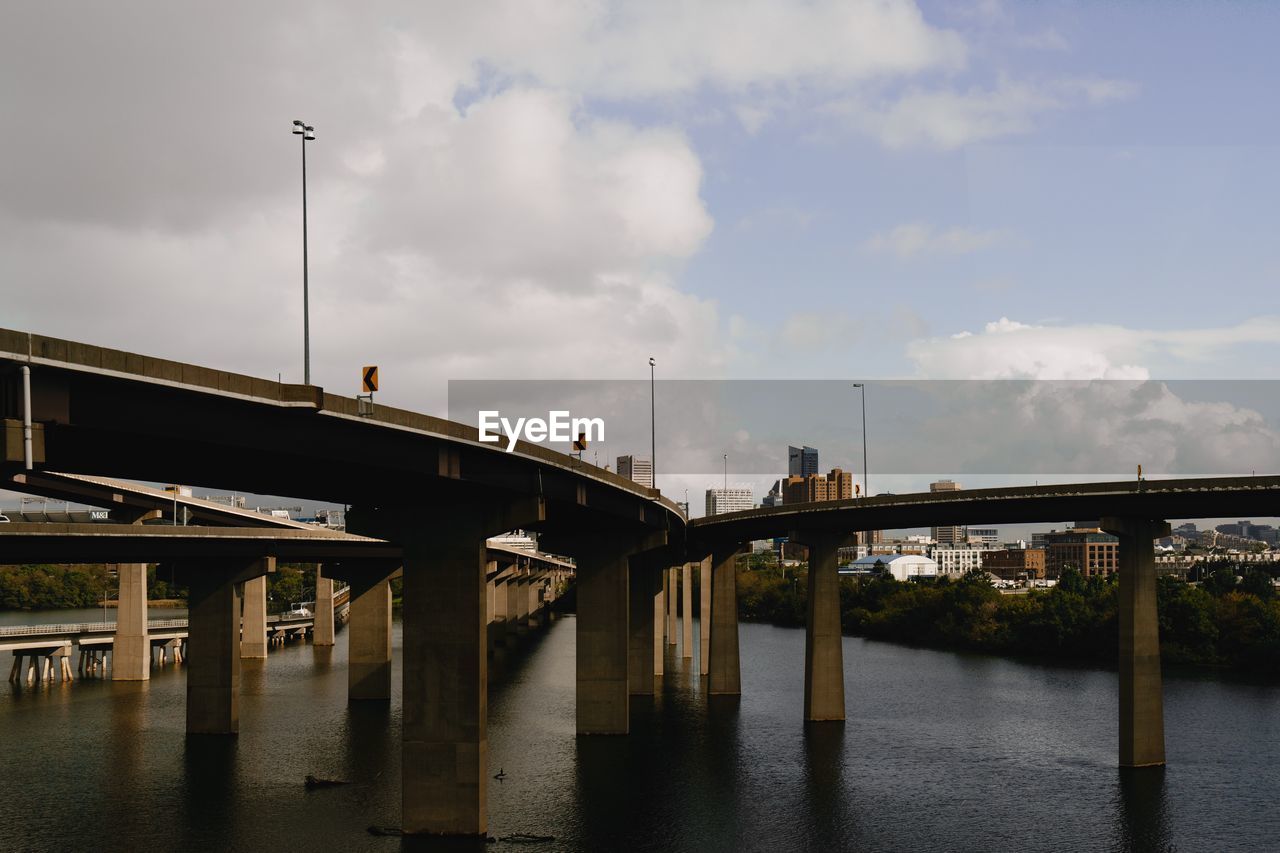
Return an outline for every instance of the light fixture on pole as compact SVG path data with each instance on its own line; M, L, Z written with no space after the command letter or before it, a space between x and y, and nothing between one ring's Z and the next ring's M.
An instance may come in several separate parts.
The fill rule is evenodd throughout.
M306 143L315 139L314 128L299 120L293 120L292 134L301 136L302 150L303 249L304 342L304 384L310 385L309 330L309 298L307 208L306 165Z
M861 393L862 413L862 434L864 466L863 492L866 497L871 497L868 481L867 450L866 417L865 385L862 383L854 383L853 387L859 389Z
M650 356L649 361L649 365L651 369L651 487L657 489L656 476L656 410L655 405L656 401L655 386L655 368L656 362L654 358Z

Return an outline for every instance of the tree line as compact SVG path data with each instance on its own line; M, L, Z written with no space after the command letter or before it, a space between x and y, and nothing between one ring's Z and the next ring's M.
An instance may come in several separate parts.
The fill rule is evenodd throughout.
M118 578L110 565L63 565L23 564L19 565L0 565L0 609L15 610L32 610L101 607L105 600L115 604L118 593ZM282 564L268 578L268 611L284 612L292 603L315 599L315 566ZM165 600L187 601L188 586L176 581L173 572L167 568L159 569L153 565L148 568L148 599L152 601Z
M842 629L847 634L924 646L1018 656L1114 663L1118 654L1118 583L1115 577L1085 577L1075 570L1066 570L1055 587L1016 595L1003 595L979 572L961 578L898 582L888 575L864 579L840 578ZM1157 603L1162 659L1171 664L1226 668L1280 674L1280 603L1268 572L1256 569L1239 576L1236 566L1220 563L1209 566L1205 582L1195 585L1167 575L1157 580ZM803 627L807 609L807 571L772 567L739 572L739 615L744 620Z

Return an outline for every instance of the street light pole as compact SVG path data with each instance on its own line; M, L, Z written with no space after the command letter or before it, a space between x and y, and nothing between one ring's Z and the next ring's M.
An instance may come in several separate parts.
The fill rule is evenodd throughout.
M649 361L649 365L651 369L651 487L657 489L656 476L656 403L655 380L655 368L656 362L654 358L650 356Z
M308 256L307 199L306 164L306 143L315 139L314 128L299 120L294 120L292 134L301 136L302 150L302 190L303 212L303 246L304 322L304 384L310 385L309 330L309 281Z
M853 387L858 388L861 393L862 415L862 434L864 465L864 476L863 489L865 497L870 497L868 478L867 457L866 409L865 392L865 385L862 383L854 383Z

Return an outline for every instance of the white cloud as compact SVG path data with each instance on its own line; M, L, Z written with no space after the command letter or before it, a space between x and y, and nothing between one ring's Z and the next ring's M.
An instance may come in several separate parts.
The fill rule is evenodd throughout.
M496 11L484 9L486 57L509 74L532 76L552 86L608 97L643 97L692 92L705 85L728 89L808 83L834 89L856 81L963 66L967 50L958 34L928 25L917 5L909 0L819 0L801 4L786 0L706 0L697 4L670 0L628 4L601 2L540 4L540 15L527 15L528 5L512 0Z
M1007 239L1008 235L1005 230L983 230L961 227L938 229L930 225L921 223L901 224L888 231L875 233L863 245L864 250L871 252L887 252L904 259L925 255L959 255L971 253L992 247Z
M872 136L891 149L926 147L948 150L971 144L1027 133L1035 127L1036 120L1045 114L1083 105L1100 104L1133 97L1138 89L1126 81L1095 78L1069 78L1040 83L1013 80L1005 78L991 89L971 88L966 90L913 88L903 95L874 103L863 97L854 97L832 102L826 107L827 111L844 116L857 128Z
M1280 316L1261 316L1231 327L1175 330L1146 330L1103 324L1049 326L1026 324L1003 317L986 325L981 333L962 332L949 337L915 340L908 345L907 354L921 377L933 379L959 378L972 379L1147 379L1152 371L1143 363L1156 358L1165 363L1203 361L1229 347L1252 343L1274 344L1280 337Z
M791 351L817 351L824 350L850 339L851 328L847 318L842 314L828 314L813 312L797 312L786 318L777 334L779 345Z
M185 60L159 32L124 26L111 41L97 38L113 11L89 9L60 21L40 17L26 39L56 47L57 57L29 57L11 29L3 36L1 91L7 96L23 62L51 69L45 80L8 100L20 127L0 173L0 278L23 284L0 303L0 324L286 380L300 379L301 266L298 144L287 125L296 115L318 126L308 153L313 379L336 390L353 390L358 364L382 364L386 402L440 412L446 377L631 376L654 354L673 375L715 375L735 349L722 335L716 305L680 290L672 273L701 246L714 225L701 196L702 164L682 131L664 126L643 127L591 115L575 94L534 84L482 87L481 52L465 42L502 36L503 25L450 39L461 23L442 13L439 32L411 13L397 29L340 7L293 12L272 7L212 24ZM157 28L182 17L166 11ZM61 72L91 66L96 74Z

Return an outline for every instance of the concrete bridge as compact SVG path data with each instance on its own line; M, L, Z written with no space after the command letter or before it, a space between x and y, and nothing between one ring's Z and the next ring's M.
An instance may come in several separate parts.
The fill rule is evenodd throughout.
M692 561L703 564L704 660L711 694L740 693L733 557L746 541L783 530L811 547L810 610L806 658L805 718L815 724L843 718L843 681L834 553L849 531L972 521L1029 521L1108 516L1107 526L1121 535L1121 764L1163 763L1163 740L1150 542L1164 529L1161 519L1275 511L1280 481L1237 477L1181 496L1138 483L1090 492L1091 487L1055 487L1066 499L1014 489L963 493L949 501L939 496L892 496L721 516L688 524L676 504L649 489L541 446L519 443L512 454L480 441L473 427L378 405L366 413L355 401L312 386L289 385L18 332L0 331L0 403L8 473L23 475L23 440L28 420L34 469L224 488L349 504L348 529L400 550L398 555L323 555L324 574L351 582L351 698L389 696L389 578L404 573L402 824L407 833L475 835L486 831L487 675L498 613L519 632L528 567L498 564L486 550L486 538L516 528L539 530L542 548L574 558L577 588L577 730L580 735L626 734L630 694L653 692L663 640L676 634L670 606L678 588L688 604ZM196 673L225 673L239 657L225 638L239 606L238 584L264 573L256 557L229 545L191 573L193 635L198 612L211 631L210 658L188 670L188 732L235 733L238 723L225 674L210 683ZM28 370L33 394L26 406L20 378ZM691 622L685 620L686 652L691 648Z
M65 681L73 680L69 662L75 646L79 651L77 669L80 676L106 673L109 662L108 655L114 651L120 628L119 622L98 622L11 626L0 627L0 653L11 652L14 658L9 678L10 683L36 683L53 680L58 677ZM181 663L189 632L189 619L152 619L147 621L144 637L149 646L147 665L163 665L171 658L174 663ZM317 621L315 616L274 615L265 617L265 645L280 645L290 640L302 638L313 632ZM336 593L333 599L335 623L344 624L349 606L349 590L344 588ZM251 626L241 623L241 651L262 644L244 631Z
M1227 516L1253 511L1273 515L1280 507L1280 476L1135 481L1004 488L884 496L756 509L699 519L689 524L690 549L710 554L704 582L704 622L710 627L711 693L739 693L736 614L724 610L736 599L734 557L752 539L785 536L808 547L809 558L804 710L806 722L844 720L845 710L837 557L838 547L854 543L854 531L984 523L1048 522L1071 518L1100 518L1102 527L1119 537L1120 718L1119 763L1127 768L1165 764L1160 654L1156 600L1154 539L1170 534L1167 518Z

